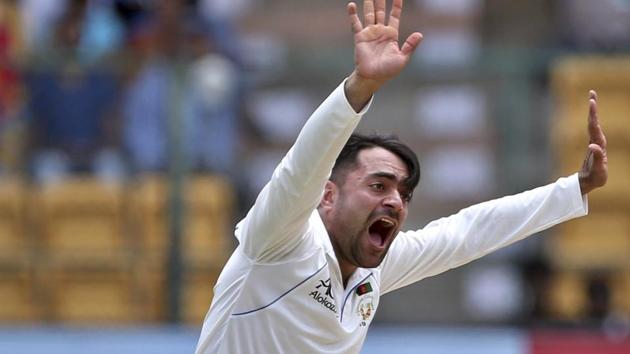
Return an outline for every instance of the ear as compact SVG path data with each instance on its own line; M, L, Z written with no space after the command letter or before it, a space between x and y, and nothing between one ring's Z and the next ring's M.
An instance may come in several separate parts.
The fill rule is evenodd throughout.
M335 183L329 180L325 183L324 192L320 203L320 207L327 208L333 206L336 200L336 198L338 194L338 188Z

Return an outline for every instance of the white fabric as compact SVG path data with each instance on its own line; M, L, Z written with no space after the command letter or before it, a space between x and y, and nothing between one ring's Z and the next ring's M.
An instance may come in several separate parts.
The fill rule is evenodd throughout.
M316 209L335 160L365 110L355 114L345 97L342 83L309 118L294 145L279 165L246 217L237 226L235 234L240 243L223 270L214 289L214 298L203 325L196 353L358 353L378 305L380 295L463 264L555 224L587 213L587 201L581 196L577 175L560 179L555 183L516 195L487 202L463 210L452 216L435 221L418 231L400 232L380 267L371 269L357 269L344 289L339 267L324 225Z

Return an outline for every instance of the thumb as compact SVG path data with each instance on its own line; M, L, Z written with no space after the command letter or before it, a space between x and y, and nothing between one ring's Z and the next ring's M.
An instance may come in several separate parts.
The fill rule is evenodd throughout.
M418 32L414 32L407 38L405 42L402 46L401 51L405 56L410 57L423 39L423 35L422 34Z
M593 160L592 163L595 165L600 165L604 163L605 154L603 148L596 144L589 144L588 148Z

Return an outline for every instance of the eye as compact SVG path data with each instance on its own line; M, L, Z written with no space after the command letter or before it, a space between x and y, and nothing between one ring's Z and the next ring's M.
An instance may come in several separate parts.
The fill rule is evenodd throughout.
M370 188L375 191L382 191L386 188L385 187L383 183L377 182L378 183L373 183L369 185Z
M404 202L408 203L410 202L412 198L412 194L410 193L404 193L402 194L401 195L401 196Z

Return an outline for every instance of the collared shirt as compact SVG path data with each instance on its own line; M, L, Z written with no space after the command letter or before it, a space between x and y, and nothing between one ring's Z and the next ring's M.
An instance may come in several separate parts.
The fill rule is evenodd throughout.
M421 230L398 233L381 265L372 269L357 268L344 287L338 263L323 222L316 209L336 158L367 108L359 113L355 113L345 98L342 83L311 116L291 149L276 169L270 181L263 189L249 213L237 226L235 232L239 245L227 263L216 284L212 304L204 322L196 353L358 353L378 306L380 295L463 264L558 223L587 213L587 200L581 196L577 175L560 179L555 183L526 192L469 207L452 216L434 221Z

